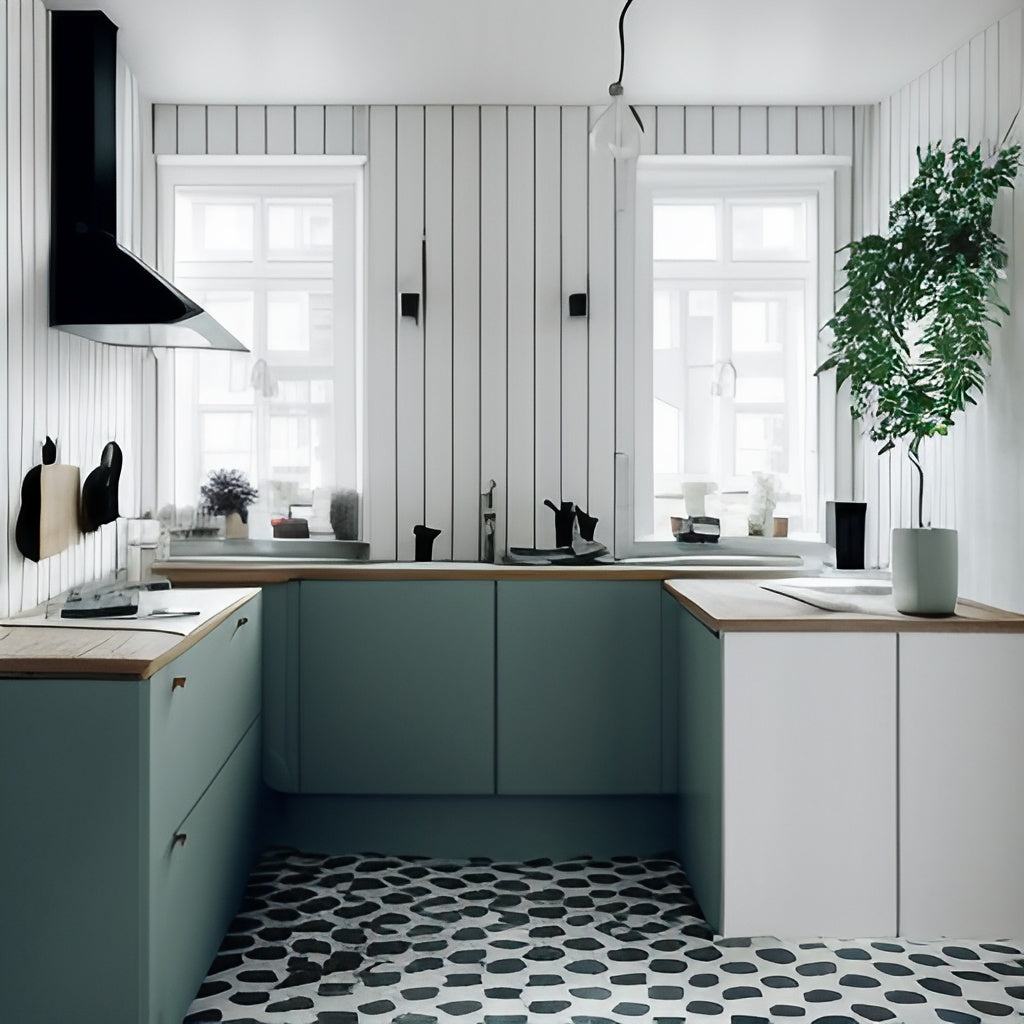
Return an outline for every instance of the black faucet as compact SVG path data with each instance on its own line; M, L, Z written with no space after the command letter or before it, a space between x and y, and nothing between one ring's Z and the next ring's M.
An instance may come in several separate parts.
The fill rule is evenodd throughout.
M555 547L572 547L573 523L575 516L575 504L571 501L562 501L560 509L549 499L545 499L544 504L555 512Z

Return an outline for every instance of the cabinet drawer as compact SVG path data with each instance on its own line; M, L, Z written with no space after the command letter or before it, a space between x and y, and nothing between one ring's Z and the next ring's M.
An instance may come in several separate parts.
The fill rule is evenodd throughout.
M256 720L195 807L182 823L155 837L151 855L150 893L149 1024L180 1024L208 970L224 934L239 905L253 855L260 767L260 728Z
M231 614L225 622L150 679L150 773L151 821L156 832L173 828L183 820L257 715L260 707L260 653L261 607L258 595Z

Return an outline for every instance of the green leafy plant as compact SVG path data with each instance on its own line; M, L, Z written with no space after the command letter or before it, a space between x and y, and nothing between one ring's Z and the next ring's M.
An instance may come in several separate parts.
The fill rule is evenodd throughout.
M987 158L958 137L945 153L940 145L917 151L919 170L909 189L891 205L888 236L869 235L851 243L845 270L845 301L824 327L832 331L831 353L815 373L836 369L836 389L849 380L852 414L868 423L871 440L882 442L879 454L891 450L899 440L909 439L907 453L919 476L917 524L923 526L924 474L919 455L923 439L946 434L958 415L982 393L991 352L987 326L1000 323L995 313L1010 313L995 292L1007 260L1002 240L991 229L993 207L1000 189L1012 186L1020 163L1020 146L1012 145Z
M243 522L247 522L249 506L257 500L258 491L252 487L245 474L238 470L229 470L224 469L209 472L208 482L200 487L201 511L211 515L227 515L233 513L239 514Z

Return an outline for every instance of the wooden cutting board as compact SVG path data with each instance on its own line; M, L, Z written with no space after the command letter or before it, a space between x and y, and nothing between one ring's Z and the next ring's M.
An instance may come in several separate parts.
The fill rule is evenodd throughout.
M79 532L80 467L63 464L41 465L40 492L40 521L39 526L40 548L40 560L59 553L76 542Z

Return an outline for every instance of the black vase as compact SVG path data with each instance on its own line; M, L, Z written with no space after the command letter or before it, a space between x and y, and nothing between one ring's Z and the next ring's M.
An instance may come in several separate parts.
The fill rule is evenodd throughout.
M826 501L826 543L836 549L836 569L864 569L866 503L850 501Z

